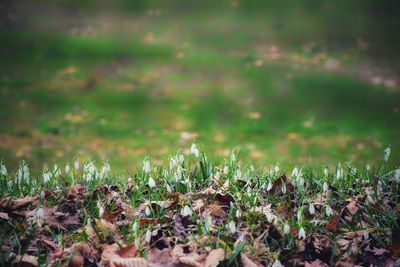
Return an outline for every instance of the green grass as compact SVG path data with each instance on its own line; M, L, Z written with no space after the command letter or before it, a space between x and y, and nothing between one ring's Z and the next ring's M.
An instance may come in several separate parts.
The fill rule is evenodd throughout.
M389 9L391 3L381 6L372 2L338 3L323 2L313 5L302 2L289 2L283 5L255 1L240 3L238 8L232 8L230 2L223 1L213 8L205 3L200 4L173 2L167 4L145 2L133 13L121 3L114 3L114 9L105 3L94 8L90 3L79 7L59 1L57 8L42 17L41 12L34 9L27 13L22 23L0 33L0 82L0 132L1 138L0 157L15 167L20 159L28 159L34 167L77 158L108 159L118 169L134 168L144 155L162 161L174 147L186 147L194 138L203 143L217 161L237 146L243 147L243 158L259 163L274 164L277 160L283 164L364 161L375 161L377 152L391 143L396 165L399 157L399 95L398 85L393 88L371 84L369 80L359 75L366 61L398 70L385 33L377 34L377 28L391 29L383 14L370 15L371 10ZM361 37L371 44L368 50L357 50L356 39ZM65 10L79 10L86 15L74 22ZM276 60L268 60L268 50L272 45L277 47L280 55ZM342 62L338 70L331 70L325 66L334 59ZM160 16L149 16L144 10L161 8ZM346 11L354 5L362 7L356 15ZM79 35L70 34L71 28L82 31ZM185 139L185 133L195 133Z

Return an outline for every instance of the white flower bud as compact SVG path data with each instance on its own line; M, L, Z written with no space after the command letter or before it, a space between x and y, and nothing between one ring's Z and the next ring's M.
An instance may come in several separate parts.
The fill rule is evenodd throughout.
M75 170L78 170L80 165L79 166L79 161L76 159L74 162L74 166Z
M70 165L67 163L65 167L65 172L67 175L70 171Z
M287 234L285 235L290 234L290 225L287 223L285 223L284 226L284 234Z
M229 169L227 163L224 167L223 171L226 176L229 172Z
M306 237L306 233L303 227L301 227L298 234L298 239L305 239Z
M228 227L231 234L237 233L236 232L236 224L233 220L229 222Z
M156 184L153 178L151 177L150 177L148 182L148 186L151 188L153 188L157 185Z
M391 153L391 149L389 145L384 151L383 159L386 163L388 161Z
M146 243L150 243L152 235L152 233L150 229L149 228L146 232L145 237L145 241Z
M326 214L328 217L332 215L333 213L333 211L331 207L329 206L331 205L327 205L325 209Z
M143 162L143 170L145 174L146 172L146 174L150 173L151 169L149 160L147 159L146 158Z
M326 192L328 191L329 187L327 182L325 181L323 184L323 191Z
M192 211L189 206L185 205L181 212L181 214L183 217L192 216Z
M316 214L315 213L315 208L312 202L309 206L309 213L312 215Z
M149 217L151 215L151 211L149 207L150 206L146 206L145 211L146 216Z

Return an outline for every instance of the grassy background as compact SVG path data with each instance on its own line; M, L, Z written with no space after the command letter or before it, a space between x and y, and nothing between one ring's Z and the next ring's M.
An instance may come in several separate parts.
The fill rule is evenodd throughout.
M399 164L400 93L399 88L399 35L395 33L399 23L399 4L393 1L285 1L158 1L5 1L1 7L0 58L0 158L14 166L23 158L36 167L54 163L62 163L75 157L82 159L109 159L114 169L136 168L146 154L153 160L162 161L179 148L186 150L194 138L218 161L236 147L242 148L242 156L259 164L334 163L341 161L367 162L377 159L388 144L392 145L392 164Z

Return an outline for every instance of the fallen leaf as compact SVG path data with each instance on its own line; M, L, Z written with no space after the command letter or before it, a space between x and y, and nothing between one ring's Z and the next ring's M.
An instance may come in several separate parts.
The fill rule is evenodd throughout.
M245 254L241 253L241 260L243 267L259 267L263 266L263 265L253 262L252 260L248 258Z
M317 259L311 262L305 262L304 267L329 267L329 265L319 259Z
M210 252L206 258L205 265L205 267L214 267L218 266L219 262L224 260L225 258L225 251L221 248L217 249L215 249L211 251Z
M37 257L26 254L22 255L24 256L17 255L13 261L13 266L30 267L34 267L38 266L38 264Z

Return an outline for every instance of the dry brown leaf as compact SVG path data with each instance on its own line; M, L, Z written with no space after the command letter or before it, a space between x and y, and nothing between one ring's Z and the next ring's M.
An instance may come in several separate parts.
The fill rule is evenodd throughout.
M149 266L154 267L174 267L179 263L179 259L178 258L183 255L183 251L182 249L182 254L178 253L180 254L174 256L170 249L171 248L165 248L161 250L157 248L152 248L149 253L148 259L149 263Z
M198 260L198 257L194 256L183 256L179 258L179 261L183 264L193 267L203 267L203 263L202 265Z
M129 245L121 249L115 243L111 245L107 244L103 245L103 251L101 257L101 264L105 265L109 265L112 267L144 267L148 266L147 260L143 259L145 258L136 257L136 249L134 245Z
M218 248L218 249L211 250L206 259L205 263L205 267L216 267L219 263L221 261L225 259L225 252L222 248Z
M1 212L0 213L0 219L7 221L10 219L7 213Z
M260 267L263 265L254 262L245 255L246 254L241 253L241 260L243 267Z
M8 196L10 197L5 197L0 200L0 207L4 209L6 209L12 211L26 207L30 205L30 204L34 204L37 203L38 197L35 197L27 196L21 199L17 199L14 197Z
M358 211L358 208L357 201L353 199L349 199L349 203L346 207L349 212L353 215Z
M318 259L316 260L315 260L311 262L305 262L305 263L304 267L328 267L329 265L319 259Z
M34 267L38 266L38 264L37 257L26 254L22 255L24 256L17 255L13 261L13 266L30 267Z

